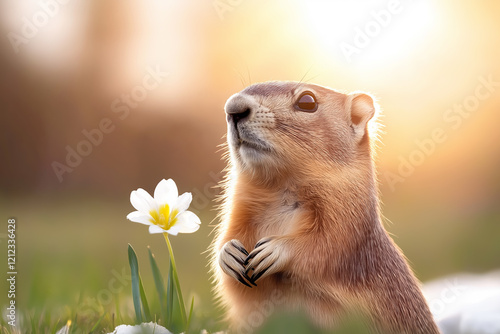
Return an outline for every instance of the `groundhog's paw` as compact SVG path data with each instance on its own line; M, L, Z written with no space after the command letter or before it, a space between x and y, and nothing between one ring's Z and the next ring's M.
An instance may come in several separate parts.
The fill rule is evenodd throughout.
M274 237L268 237L262 239L256 244L254 249L248 256L245 261L246 269L245 273L248 277L249 272L253 271L250 282L254 284L259 279L278 272L282 270L288 262L289 258L288 252L285 244L282 239Z
M241 242L235 239L233 239L225 244L222 248L219 254L219 264L223 271L228 275L239 281L241 283L249 287L253 287L246 282L246 280L251 282L245 271L246 269L244 264L246 259L249 254L246 250Z

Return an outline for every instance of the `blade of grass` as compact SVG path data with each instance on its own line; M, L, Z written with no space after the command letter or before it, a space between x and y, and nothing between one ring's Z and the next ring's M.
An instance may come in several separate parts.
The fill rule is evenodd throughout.
M92 328L89 333L89 334L93 333L96 329L97 327L105 316L106 316L107 313L103 313L103 314L98 320Z
M74 320L72 320L74 321L68 320L67 324L69 331L69 333L75 333L75 330L76 332L78 321L77 323L78 317L78 313L75 313Z
M167 320L167 326L170 327L172 323L173 306L174 296L174 292L173 279L172 275L173 275L172 263L173 262L169 261L169 269L167 285L167 317L166 322Z
M48 330L49 327L50 329L51 319L51 314L50 312L46 312L43 321L45 324ZM77 305L79 305L78 303Z
M145 318L146 318L147 323L148 322L152 320L150 311L146 296L144 290L141 278L139 274L139 281L140 295Z
M131 271L131 275L132 283L131 281L134 307L136 316L136 324L142 324L141 301L139 282L139 278L138 263L136 254L132 246L128 243L128 251L129 263Z
M33 334L34 333L36 332L37 328L34 317L35 317L35 311L33 315L34 316L29 315L30 319L30 321Z
M189 332L190 325L192 317L193 308L194 304L194 297L193 295L192 299L189 313L187 323L186 330L186 334L190 333Z
M116 316L118 323L123 323L121 315L120 307L119 296L120 295L116 294L114 299L115 301L115 306ZM115 315L113 313L113 321L114 321L114 317ZM114 322L113 323L114 326ZM116 327L112 327L114 328Z
M55 334L57 332L59 324L60 324L60 320L59 318L53 327L53 330L52 328L51 334Z
M158 295L160 304L161 315L165 323L168 317L167 318L166 303L165 294L164 281L154 256L149 247L148 247L150 263Z
M187 320L186 316L185 305L183 299L182 293L178 276L176 266L175 260L172 247L168 238L168 234L163 232L168 248L171 262L172 266L172 272L174 283L176 290L179 302L181 317L184 325L187 325Z

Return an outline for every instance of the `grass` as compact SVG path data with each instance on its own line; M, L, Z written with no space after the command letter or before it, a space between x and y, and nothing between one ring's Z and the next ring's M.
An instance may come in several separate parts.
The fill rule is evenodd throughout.
M153 273L149 269L149 246L161 271L168 272L169 263L168 250L161 235L151 236L143 225L125 220L125 215L133 210L127 198L119 202L107 199L92 199L77 197L60 198L34 198L0 201L1 210L16 218L18 228L16 237L17 253L17 280L16 302L19 325L23 332L50 333L57 327L62 327L68 320L72 321L72 333L109 332L118 324L135 324L130 278L130 272L127 254L128 242L136 246L138 262L144 267L141 271L145 295L150 302L151 318L161 318L161 307L153 289L155 285ZM180 235L171 241L176 254L183 291L189 303L196 292L194 309L198 314L193 319L193 326L207 326L218 328L217 321L211 320L220 318L219 312L215 309L210 290L210 278L206 268L207 258L205 252L210 242L208 235L212 228L208 226L215 214L208 212L200 214L203 224L199 231L191 235ZM14 333L2 318L0 332ZM2 253L6 255L6 243L0 238ZM7 284L2 279L0 286L1 291L7 291ZM6 259L2 256L0 263L4 269ZM2 298L2 306L6 299Z
M160 303L157 276L151 266L153 254L157 269L165 280L165 295L168 289L169 255L163 237L150 235L144 226L127 221L124 217L133 210L127 197L117 199L74 196L0 199L0 210L17 219L17 263L16 300L18 327L13 330L4 317L0 321L0 333L54 333L71 320L70 333L109 333L119 324L133 324L137 321L133 302L127 249L129 242L135 248L143 286L143 298L147 299L150 314L148 318L157 320L163 325L169 322L171 331L178 333L183 329L165 315L165 308L175 300L171 293L167 298L167 305ZM460 221L446 218L449 213L427 208L420 203L412 205L415 209L405 207L395 199L391 199L392 207L385 207L383 212L395 222L387 228L396 235L395 240L409 258L418 275L426 279L464 270L485 271L495 268L496 256L500 249L495 239L498 234L498 214L494 212L475 218L472 225L465 218ZM212 211L199 212L202 223L200 230L190 235L181 235L171 238L188 313L194 296L191 332L197 333L203 328L213 331L226 329L226 324L220 321L222 316L213 299L205 252L212 240L210 223L215 215ZM278 316L265 325L262 332L279 333L275 327L288 328L285 333L316 331L308 322L298 316L284 320ZM346 325L339 333L364 333L355 323ZM5 238L0 239L1 254L6 254ZM7 291L6 280L0 280L0 291ZM6 268L6 256L0 256L0 267ZM179 312L173 312L172 319L181 318ZM6 298L2 298L0 307L5 308Z

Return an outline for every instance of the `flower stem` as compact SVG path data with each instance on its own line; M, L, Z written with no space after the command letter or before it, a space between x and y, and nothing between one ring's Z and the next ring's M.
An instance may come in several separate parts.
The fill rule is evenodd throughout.
M174 256L172 247L168 238L168 234L167 233L163 233L164 236L168 247L170 258L172 264L173 276L177 294L180 306L180 311L183 322L187 327L187 321L185 309L185 305L184 303L177 272L176 264Z

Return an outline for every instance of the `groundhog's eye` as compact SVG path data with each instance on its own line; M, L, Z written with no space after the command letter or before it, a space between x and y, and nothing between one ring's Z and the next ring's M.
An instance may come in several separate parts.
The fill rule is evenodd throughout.
M318 104L316 100L314 95L310 92L304 92L297 100L294 106L296 110L307 112L314 112L318 109Z

